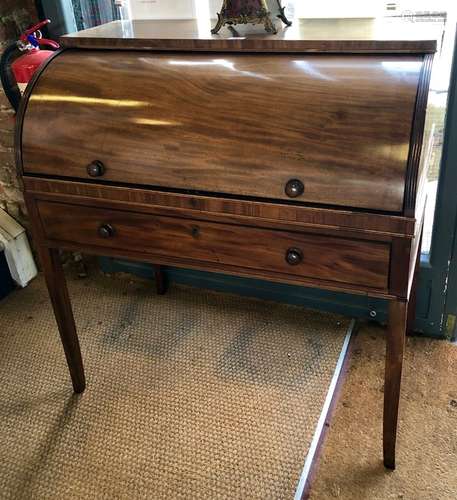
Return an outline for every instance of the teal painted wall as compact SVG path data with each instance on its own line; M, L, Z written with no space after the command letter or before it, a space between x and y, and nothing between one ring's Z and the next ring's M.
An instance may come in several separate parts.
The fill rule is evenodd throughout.
M365 296L359 296L291 285L275 283L256 279L250 279L215 273L168 267L164 267L164 273L169 284L176 283L263 299L318 309L327 310L351 317L375 319L385 323L387 304L385 300L369 298ZM154 267L148 264L104 257L99 259L101 268L104 272L127 272L145 278L154 280Z

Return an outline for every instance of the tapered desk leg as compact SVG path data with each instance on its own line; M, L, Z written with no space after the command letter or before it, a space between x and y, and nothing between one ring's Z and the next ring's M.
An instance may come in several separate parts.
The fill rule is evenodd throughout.
M419 278L420 264L420 250L422 243L422 235L419 244L415 265L411 290L409 300L408 306L407 321L407 325L406 330L408 334L414 334L414 329L416 314L417 292L417 287Z
M157 294L162 295L166 293L166 287L165 278L163 273L162 266L158 265L155 265L155 272L154 270L156 287Z
M396 299L389 302L389 314L386 343L385 383L384 392L383 446L384 458L384 464L386 468L395 469L395 453L399 402L402 370L405 342L406 325L408 304L407 300Z
M75 393L82 393L85 388L85 378L83 364L71 306L62 265L57 250L42 247L40 250L40 258L42 265L48 290L53 307L55 316L71 377L73 386Z
M417 289L417 276L418 272L416 271L414 276L413 285L408 303L407 317L406 332L408 334L414 334L414 328L416 316Z

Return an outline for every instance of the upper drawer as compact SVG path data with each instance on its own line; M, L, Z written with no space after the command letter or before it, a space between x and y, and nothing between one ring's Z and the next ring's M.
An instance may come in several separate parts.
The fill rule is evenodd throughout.
M88 178L87 165L97 159L105 165L104 180L275 199L289 199L285 187L290 179L299 179L305 190L294 199L298 201L399 212L403 204L404 182L414 108L422 60L420 56L352 55L154 53L149 52L69 50L55 58L41 76L33 91L24 117L22 143L24 172Z

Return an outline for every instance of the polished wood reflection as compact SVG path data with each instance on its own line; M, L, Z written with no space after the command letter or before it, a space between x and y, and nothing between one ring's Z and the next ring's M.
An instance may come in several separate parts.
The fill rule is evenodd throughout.
M403 209L404 184L417 87L422 64L421 56L392 56L268 55L238 54L216 56L208 54L148 54L136 52L67 51L54 59L36 85L27 107L22 138L23 167L25 172L87 178L87 166L97 159L104 164L104 180L275 199L289 199L285 187L292 178L304 183L304 192L294 201L399 212Z
M210 34L216 20L201 19L195 20L146 20L116 21L61 37L60 43L65 47L102 48L121 50L126 49L155 50L229 51L284 52L377 53L433 53L436 49L436 41L440 35L440 29L437 23L413 23L393 18L387 19L294 19L292 27L286 27L276 21L277 34L273 35L265 32L263 27L239 26L230 30L225 28L215 35Z

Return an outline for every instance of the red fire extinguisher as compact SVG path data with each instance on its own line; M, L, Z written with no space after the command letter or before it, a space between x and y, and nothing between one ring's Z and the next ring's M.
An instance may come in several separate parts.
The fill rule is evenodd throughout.
M43 38L40 29L51 21L47 19L26 30L20 37L19 41L13 43L6 48L2 55L0 62L0 73L2 85L6 95L13 108L17 111L22 94L33 75L43 62L49 58L60 46L57 42ZM46 46L54 50L44 50L40 48ZM19 57L17 57L20 52L24 53Z

